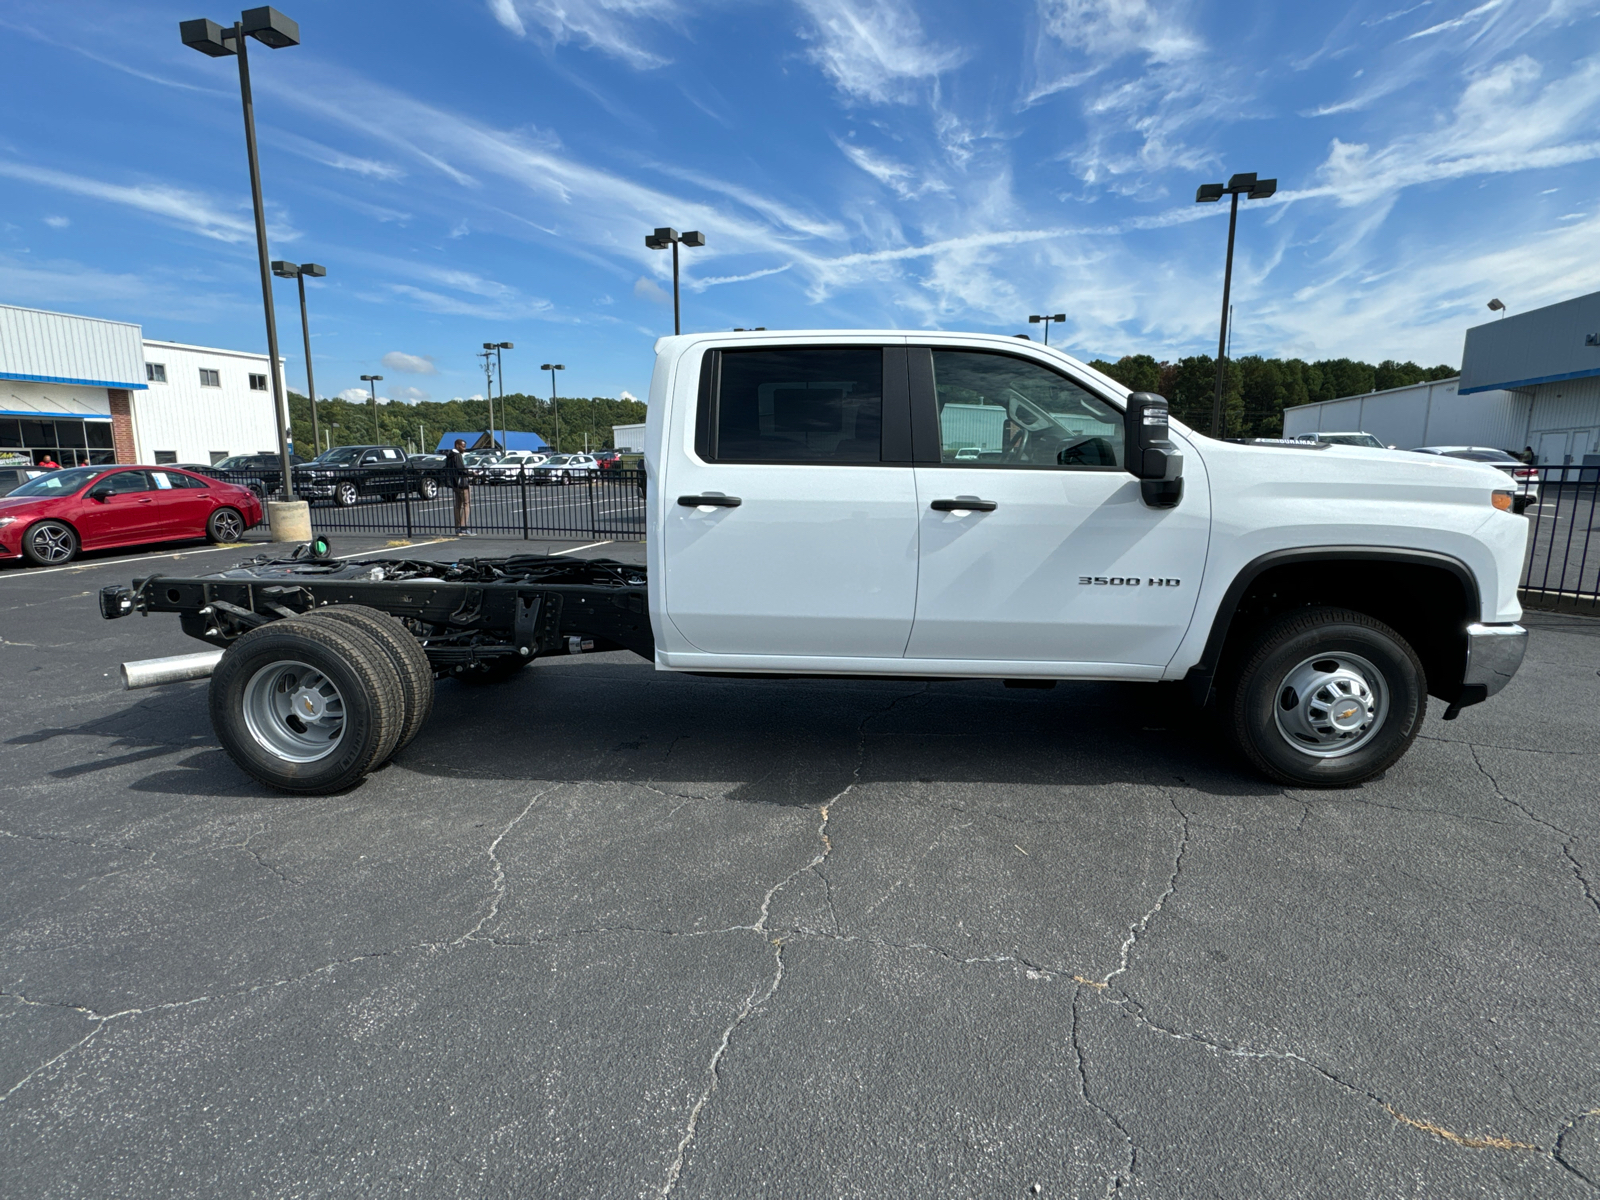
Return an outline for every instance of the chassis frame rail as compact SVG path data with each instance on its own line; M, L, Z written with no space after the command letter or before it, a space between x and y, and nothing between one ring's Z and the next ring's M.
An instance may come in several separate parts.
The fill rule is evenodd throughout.
M302 553L288 558L260 557L223 572L200 576L152 575L100 590L101 616L110 620L136 613L176 613L185 633L212 646L226 648L242 634L261 625L336 604L361 604L398 618L421 643L436 673L509 659L622 648L653 660L645 569L613 560L531 555L438 562L379 558L344 561Z

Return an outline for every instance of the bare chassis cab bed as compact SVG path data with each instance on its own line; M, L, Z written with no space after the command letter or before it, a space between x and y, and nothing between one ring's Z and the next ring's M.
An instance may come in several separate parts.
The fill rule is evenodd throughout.
M223 649L251 628L332 604L361 604L399 618L419 640L436 672L516 658L623 648L649 659L654 655L644 568L611 560L532 555L437 562L379 557L354 561L264 555L227 570L200 576L154 575L134 580L131 588L114 586L101 589L100 610L107 620L138 613L176 613L186 634Z

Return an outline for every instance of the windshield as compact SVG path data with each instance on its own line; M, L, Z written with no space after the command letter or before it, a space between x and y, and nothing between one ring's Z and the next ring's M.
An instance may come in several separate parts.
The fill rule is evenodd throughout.
M1317 435L1317 440L1325 443L1337 445L1360 446L1375 448L1386 448L1385 444L1375 436L1368 433L1326 433Z
M317 464L334 465L347 465L355 462L362 452L363 447L337 447L325 452L312 461Z
M69 495L79 490L97 476L105 473L105 467L87 467L54 471L31 480L14 489L9 493L9 497L48 497Z
M541 465L550 466L564 465L570 461L572 456L566 455L558 455L548 459Z

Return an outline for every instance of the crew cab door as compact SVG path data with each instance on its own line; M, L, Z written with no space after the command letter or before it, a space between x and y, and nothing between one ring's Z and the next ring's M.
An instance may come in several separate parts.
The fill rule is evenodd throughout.
M910 633L916 594L917 501L911 462L903 348L842 338L842 345L792 344L707 351L699 356L699 392L678 393L690 419L663 453L659 500L664 544L663 597L667 618L690 654L900 659Z
M920 566L916 615L907 653L909 658L1024 663L1115 664L1122 667L1162 667L1171 659L1192 618L1209 538L1209 498L1201 464L1190 454L1182 501L1171 509L1146 507L1137 480L1124 470L1122 410L1041 360L998 352L936 346L909 348L912 397L919 438L916 474L920 528ZM936 435L938 465L924 447Z

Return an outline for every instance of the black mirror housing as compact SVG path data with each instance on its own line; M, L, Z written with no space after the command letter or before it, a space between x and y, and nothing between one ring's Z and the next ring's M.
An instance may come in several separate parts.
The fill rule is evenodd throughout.
M110 486L100 485L91 489L87 494L87 498L94 501L104 503L111 494Z
M1168 403L1162 396L1138 391L1127 398L1125 412L1124 449L1127 470L1141 481L1141 494L1145 505L1161 508L1177 506L1182 496L1182 456L1170 438Z

